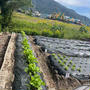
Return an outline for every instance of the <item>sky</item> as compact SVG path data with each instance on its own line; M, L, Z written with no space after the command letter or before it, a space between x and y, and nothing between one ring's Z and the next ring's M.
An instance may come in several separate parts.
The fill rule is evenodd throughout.
M90 0L54 0L65 6L74 10L78 13L82 15L86 16L90 18Z

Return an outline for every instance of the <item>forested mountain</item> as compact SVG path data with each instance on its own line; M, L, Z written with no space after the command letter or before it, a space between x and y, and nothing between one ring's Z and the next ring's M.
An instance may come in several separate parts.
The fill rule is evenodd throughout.
M32 0L34 7L36 10L40 11L40 13L46 14L50 14L54 12L62 12L66 15L74 18L79 19L83 22L81 23L88 24L90 25L90 19L88 17L80 15L73 10L68 8L53 0Z

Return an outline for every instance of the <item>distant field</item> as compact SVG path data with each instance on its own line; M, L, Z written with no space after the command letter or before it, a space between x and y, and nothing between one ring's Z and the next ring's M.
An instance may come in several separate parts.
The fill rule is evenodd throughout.
M12 23L9 30L11 32L21 32L22 30L26 32L27 34L32 35L41 35L46 36L59 38L74 39L89 39L90 37L90 27L86 27L86 29L88 32L89 33L80 32L79 30L81 26L73 24L70 24L54 20L43 19L35 17L31 17L27 15L19 13L14 13L13 16Z

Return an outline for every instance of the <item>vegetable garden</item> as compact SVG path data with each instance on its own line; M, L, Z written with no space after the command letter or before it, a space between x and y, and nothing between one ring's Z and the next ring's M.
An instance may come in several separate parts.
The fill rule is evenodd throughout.
M1 40L1 47L3 48L2 46L6 46L6 48L1 50L3 51L3 53L0 51L4 58L3 61L2 67L0 71L0 77L1 77L1 73L7 73L5 74L5 78L3 74L3 80L5 79L5 81L2 81L6 84L1 84L0 82L0 89L3 90L46 90L73 90L79 86L84 85L89 85L90 77L90 69L89 71L90 65L89 59L90 55L89 53L90 47L90 42L86 41L75 40L71 40L55 38L40 36L28 36L24 33L26 32L21 31L21 33L13 34L7 34L7 35L3 37L3 33L0 37L1 39L2 37L3 42L3 44ZM11 54L7 55L5 54L9 52ZM0 61L2 57L0 55ZM8 83L6 80L8 77ZM13 51L8 51L8 50L12 50ZM7 60L7 56L9 57Z

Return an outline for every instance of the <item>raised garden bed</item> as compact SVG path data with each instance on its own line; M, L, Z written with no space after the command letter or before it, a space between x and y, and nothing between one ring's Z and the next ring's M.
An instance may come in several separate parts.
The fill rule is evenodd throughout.
M90 57L90 52L89 54L90 50L90 42L86 41L74 40L60 39L56 38L52 38L40 36L36 36L35 39L36 43L44 48L48 50L48 52L59 52L68 56L77 57L86 57L84 58Z
M15 69L14 71L15 75L15 79L13 85L13 90L18 90L16 89L23 90L29 90L27 89L32 90L46 90L45 86L44 86L45 84L43 80L42 79L40 70L38 66L37 59L36 61L35 55L32 49L30 42L28 41L28 37L26 36L24 32L23 31L21 36L21 34L18 35L16 47L17 47L16 49L15 58L16 56Z
M0 68L1 68L4 58L5 50L6 52L7 47L10 37L10 35L8 34L1 34L0 37Z
M88 74L90 74L89 67L90 69L90 64L88 64L87 60L81 61L79 60L81 59L77 60L79 59L74 57L74 60L73 57L64 56L59 54L52 54L50 57L50 61L53 66L54 66L57 71L58 69L58 73L61 75L67 76L65 75L68 73L76 78L80 80L89 80L90 79L90 75Z
M86 41L76 40L70 40L64 39L52 38L40 36L35 36L35 40L36 44L40 45L44 51L48 51L47 52L52 54L54 53L55 53L55 57L52 55L50 57L50 61L52 65L54 65L57 70L59 70L59 74L61 74L66 75L67 72L70 73L70 74L78 79L86 80L90 79L90 69L89 71L90 65L90 61L89 63L90 55L90 42ZM60 58L61 56L63 59L63 60ZM61 73L60 71L61 69Z
M2 36L7 38L3 41L1 43L5 41L6 43L7 41L6 48L3 54L4 54L3 58L1 59L3 60L2 65L0 71L0 90L12 90L12 84L14 77L13 72L14 60L14 56L15 44L16 34L14 33L11 34L13 35L5 34L6 35L2 34L4 35Z

